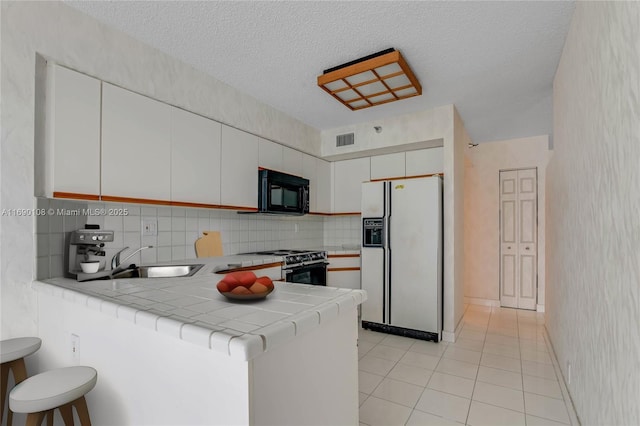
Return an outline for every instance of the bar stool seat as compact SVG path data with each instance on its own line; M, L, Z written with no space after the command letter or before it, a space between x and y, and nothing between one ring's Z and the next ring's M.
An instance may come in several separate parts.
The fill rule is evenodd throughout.
M27 356L37 351L41 346L41 339L34 337L23 337L19 338L16 338L0 341L0 363L10 362Z
M4 408L8 384L9 372L11 371L13 375L15 385L19 384L27 378L26 366L23 358L32 354L38 350L41 346L42 340L36 337L19 337L0 341L0 422L2 421L4 413ZM12 425L12 413L10 409L7 415L7 425Z
M91 367L83 366L75 366L52 370L32 376L15 387L11 392L9 398L11 411L18 413L28 413L27 425L40 425L46 413L53 417L53 410L59 409L66 424L73 424L72 407L75 407L82 425L91 425L84 395L94 388L97 381L97 371Z

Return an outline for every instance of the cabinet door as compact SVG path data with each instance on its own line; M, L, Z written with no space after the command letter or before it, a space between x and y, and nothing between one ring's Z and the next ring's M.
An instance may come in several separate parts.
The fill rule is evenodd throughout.
M327 271L327 286L334 287L350 289L361 289L360 277L360 273L359 269L354 271Z
M47 133L46 137L48 154L51 160L45 160L50 170L46 179L46 196L55 196L55 192L65 192L80 195L92 195L96 197L100 194L100 119L101 81L60 66L50 63L47 68Z
M361 206L361 184L366 181L370 181L370 157L361 158L339 161L334 163L334 212L339 213L349 213L360 212Z
M171 181L170 177L171 133L171 106L103 82L102 110L103 114L102 129L102 193L104 198L109 196L168 201L170 197Z
M317 194L316 201L316 209L311 211L326 213L331 212L331 199L332 195L331 174L331 163L327 161L319 159L316 159L316 190Z
M283 169L283 146L268 140L260 138L258 138L259 166L268 169L282 171Z
M312 156L307 154L302 154L302 176L310 181L309 186L309 192L310 212L318 212L318 189L317 166L318 159Z
M328 258L329 264L327 270L327 285L329 286L342 288L357 289L361 289L361 276L360 265L361 267L360 255L350 254L346 255L342 254L334 255L329 254Z
M171 201L207 204L220 204L220 180L221 124L217 122L177 108L172 108L171 153Z
M406 152L406 177L415 176L428 175L443 172L443 147L437 147L435 148L423 149Z
M376 156L371 156L371 180L405 177L405 153L403 152L389 154Z
M283 147L283 171L293 175L307 177L303 175L303 154L300 152L293 149L287 147Z
M258 137L222 124L221 153L221 205L256 209L258 194Z

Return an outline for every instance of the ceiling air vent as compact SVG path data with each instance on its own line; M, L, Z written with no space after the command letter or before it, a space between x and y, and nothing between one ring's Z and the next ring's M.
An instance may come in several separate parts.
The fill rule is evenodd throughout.
M337 135L336 138L336 146L339 147L350 145L354 145L354 133L346 133L348 134Z

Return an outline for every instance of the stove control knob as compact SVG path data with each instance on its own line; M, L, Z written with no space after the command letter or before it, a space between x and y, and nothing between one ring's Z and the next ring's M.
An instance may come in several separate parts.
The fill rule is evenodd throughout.
M90 238L94 241L98 240L98 236L95 235Z

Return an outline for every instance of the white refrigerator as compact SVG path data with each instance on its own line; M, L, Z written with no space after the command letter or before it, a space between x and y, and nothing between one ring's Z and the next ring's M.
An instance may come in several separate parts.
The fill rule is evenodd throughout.
M362 183L362 225L361 282L369 297L362 307L361 316L363 328L427 340L440 341L442 328L442 242L443 238L442 197L442 180L440 176Z

